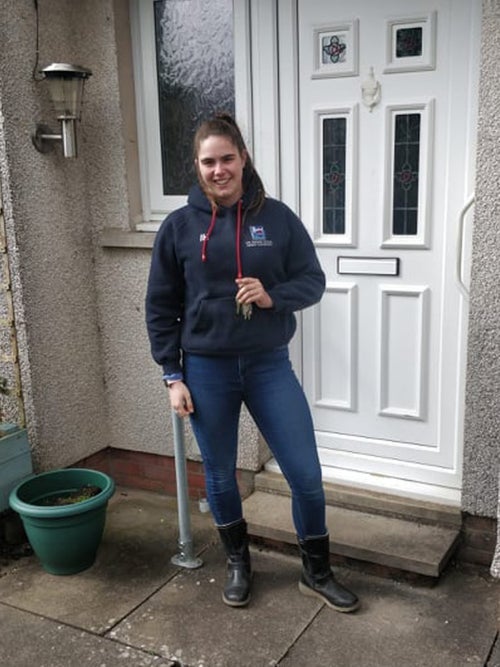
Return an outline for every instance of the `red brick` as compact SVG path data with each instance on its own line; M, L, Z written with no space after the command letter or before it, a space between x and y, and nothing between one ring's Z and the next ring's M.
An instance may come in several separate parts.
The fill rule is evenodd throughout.
M177 495L175 467L175 457L167 456L117 448L106 448L78 463L110 474L118 485L128 486L134 488L157 491L173 496ZM188 460L186 463L188 494L191 499L196 500L206 496L206 488L203 462ZM254 473L247 471L237 471L238 486L243 497L248 496L253 488Z

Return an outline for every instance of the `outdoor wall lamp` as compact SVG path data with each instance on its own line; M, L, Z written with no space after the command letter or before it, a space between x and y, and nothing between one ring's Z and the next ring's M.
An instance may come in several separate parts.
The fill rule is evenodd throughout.
M78 66L62 63L53 63L39 71L47 82L51 98L55 109L56 117L60 122L61 133L54 133L46 124L37 124L32 139L37 151L44 153L51 151L55 142L62 142L63 155L67 158L77 157L76 122L80 120L84 85L86 79L92 74L91 70Z

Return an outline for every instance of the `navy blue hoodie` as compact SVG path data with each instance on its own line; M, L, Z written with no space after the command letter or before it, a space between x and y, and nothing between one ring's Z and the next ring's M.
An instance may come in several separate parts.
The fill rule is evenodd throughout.
M154 244L146 298L146 320L153 359L163 367L164 373L170 375L181 372L181 350L191 353L218 356L237 355L269 350L289 343L297 327L294 312L312 305L320 300L325 287L325 276L319 264L312 241L299 218L283 203L268 197L258 212L246 211L250 196L243 196L239 251L237 247L237 205L229 208L219 207L213 220L211 204L199 186L194 186L189 194L187 205L171 213L161 225ZM274 303L271 309L262 309L253 304L251 319L245 319L236 313L235 295L238 289L235 280L238 274L238 253L243 277L258 277ZM209 240L204 240L213 221ZM201 260L203 248L207 258Z

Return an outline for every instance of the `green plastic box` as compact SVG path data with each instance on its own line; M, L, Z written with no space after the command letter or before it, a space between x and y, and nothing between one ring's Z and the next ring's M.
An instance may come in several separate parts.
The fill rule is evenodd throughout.
M9 495L11 490L24 478L32 474L33 470L32 465L31 453L26 430L25 428L19 428L16 424L4 423L0 425L0 511L3 511L9 507Z

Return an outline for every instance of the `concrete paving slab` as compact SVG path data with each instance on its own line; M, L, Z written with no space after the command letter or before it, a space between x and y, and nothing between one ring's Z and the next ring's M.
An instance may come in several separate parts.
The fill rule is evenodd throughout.
M0 600L13 606L98 633L105 632L160 587L179 570L170 563L171 556L177 553L178 530L176 500L168 497L135 490L119 489L110 501L103 540L95 564L86 571L70 576L55 576L45 572L35 557L18 560L5 576L0 577ZM216 536L210 515L200 513L193 503L191 513L195 549L215 540Z
M293 645L279 667L295 667L299 665L333 665L343 667L485 667L496 631L495 605L500 589L495 583L475 574L466 574L451 568L436 588L421 588L380 578L354 573L352 583L363 601L362 607L355 616L332 615L328 608L324 607L307 632Z
M230 608L222 602L221 593L225 576L224 558L219 547L212 547L203 553L204 567L198 570L181 572L172 580L107 635L143 650L150 650L155 653L193 667L270 667L277 664L311 623L322 606L321 602L301 595L297 585L300 568L298 559L280 554L251 549L255 577L251 603L246 608Z
M500 667L500 636L497 636L497 638L491 654L486 667Z
M172 667L173 663L161 657L152 655L116 642L112 642L53 621L0 604L0 625L1 629L0 664L5 667L67 667L71 665L99 667L138 667Z
M494 647L493 651L488 662L487 667L500 667L500 641L498 638Z
M452 528L424 524L386 516L378 515L332 506L326 506L326 518L330 533L330 549L332 553L431 577L437 577L443 569L459 536L459 530ZM266 538L296 544L296 537L291 515L290 497L256 491L244 501L243 506L251 534Z

